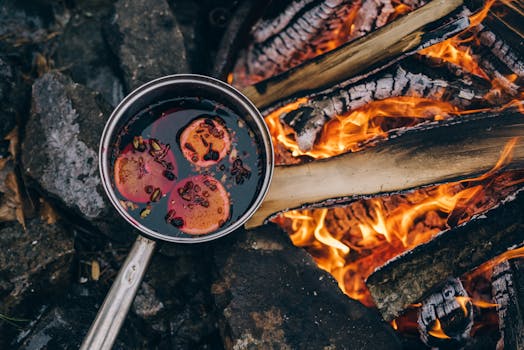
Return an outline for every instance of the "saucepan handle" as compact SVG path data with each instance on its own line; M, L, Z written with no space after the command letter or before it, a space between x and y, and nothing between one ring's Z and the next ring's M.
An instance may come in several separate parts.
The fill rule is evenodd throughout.
M143 278L146 270L155 248L156 242L139 235L119 272L97 315L80 348L82 350L88 350L111 349L114 342L125 319Z

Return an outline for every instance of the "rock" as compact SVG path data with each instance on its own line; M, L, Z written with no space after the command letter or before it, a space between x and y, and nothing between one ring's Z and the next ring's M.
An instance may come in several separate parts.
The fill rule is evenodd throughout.
M45 0L33 1L3 0L0 4L0 52L18 56L19 55L23 56L29 62L34 58L36 53L40 51L45 51L44 48L50 39L56 35L65 25L70 17L64 1L49 1Z
M140 317L146 319L156 316L164 307L163 303L156 297L155 291L148 283L144 282L141 285L139 290L132 305L132 309L135 314Z
M118 0L115 5L115 11L110 25L105 32L109 43L115 53L120 59L120 63L127 89L131 90L153 79L166 75L178 73L188 73L189 71L183 37L175 18L166 2L162 0L154 0L146 2L139 0Z
M95 284L88 285L72 285L58 303L46 307L43 311L31 324L28 330L20 333L10 345L10 348L17 348L29 350L62 349L66 350L79 348L88 329L96 314L96 302L102 294L100 288ZM154 342L149 339L147 335L142 332L136 319L130 318L124 325L112 349L142 349L149 348Z
M56 67L65 67L72 78L76 82L85 85L94 90L99 91L112 106L116 106L124 97L123 85L117 76L111 64L114 59L102 35L103 17L111 10L110 3L105 6L100 8L96 7L93 11L80 11L73 15L63 33L58 40L55 56Z
M217 266L221 266L219 277L212 289L218 308L222 311L220 326L226 349L256 349L260 348L293 349L400 349L400 343L391 327L381 320L377 312L368 308L344 295L338 287L336 282L327 272L320 270L312 259L304 250L294 247L287 236L274 225L267 225L257 230L248 232L240 230L219 242L220 247L217 251Z
M0 284L0 315L15 318L31 318L38 309L34 304L42 304L36 300L45 300L57 294L69 283L72 259L75 251L73 245L73 238L60 223L49 225L37 219L33 219L26 222L26 230L17 223L6 223L0 230ZM8 322L0 322L0 348L9 348L3 344L13 330Z
M17 66L10 64L7 60L0 58L0 140L2 140L16 125L19 115L24 111L27 100L27 90L22 81Z
M73 83L70 79L58 73L48 73L36 80L33 86L31 115L26 127L26 134L22 146L22 162L24 171L37 183L40 188L66 208L94 226L110 237L119 240L133 239L136 235L130 233L130 227L117 213L106 198L99 175L97 156L99 140L106 120L110 113L110 108L98 94L82 85Z
M210 245L188 245L172 245L170 257L157 253L153 258L133 306L132 312L141 318L143 323L158 341L158 348L183 349L220 349L222 342L218 330L213 300L209 292L212 279L212 271L213 255L210 251Z

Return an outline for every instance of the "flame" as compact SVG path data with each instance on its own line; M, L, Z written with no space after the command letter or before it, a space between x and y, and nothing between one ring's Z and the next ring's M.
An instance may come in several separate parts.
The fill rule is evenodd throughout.
M467 306L468 302L471 302L471 299L468 297L462 296L459 296L455 297L455 299L460 306L463 312L465 317L467 317L469 312Z
M445 334L441 326L440 320L437 318L435 321L435 323L431 330L428 333L428 334L436 338L443 339L452 339L447 335Z
M473 274L474 275L485 273L486 271L490 271L497 265L506 260L514 259L519 258L524 258L524 246L507 251L492 259L475 270Z
M490 79L487 74L481 69L476 60L471 53L471 48L463 45L475 40L475 32L473 29L479 25L486 17L495 0L488 0L482 9L469 17L470 25L467 30L463 33L419 51L418 53L429 57L441 59L443 61L451 63L456 65L471 73L481 77L489 81Z
M426 242L439 232L467 221L474 215L484 211L496 204L496 199L510 194L517 185L524 182L523 173L498 173L502 168L511 161L513 148L519 139L514 137L505 146L498 161L491 170L477 177L414 191L406 194L362 200L344 207L316 209L294 210L282 214L274 220L288 231L291 239L296 246L303 247L311 253L320 268L325 269L333 275L345 293L367 305L373 304L365 286L364 281L376 268L395 256L422 243Z
M397 126L412 126L424 120L441 120L453 114L459 114L459 109L448 102L437 101L426 98L400 96L372 102L345 115L337 116L325 124L318 140L310 151L302 151L295 140L294 131L280 121L280 116L295 110L307 102L307 98L302 98L275 110L268 114L265 119L275 144L280 144L290 151L293 157L304 156L309 156L316 159L329 157L349 151L356 151L362 149L362 142L379 137L386 137L388 131Z

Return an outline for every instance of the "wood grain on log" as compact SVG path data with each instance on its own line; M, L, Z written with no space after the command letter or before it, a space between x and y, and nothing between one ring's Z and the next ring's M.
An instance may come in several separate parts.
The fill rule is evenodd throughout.
M377 270L367 278L366 283L377 306L385 320L391 320L400 314L410 305L423 299L430 290L439 286L449 276L460 276L508 250L524 244L524 215L522 211L524 204L524 190L503 201L496 207L481 215L474 218L466 224L442 232L431 241L416 248L392 260Z
M497 305L497 311L499 318L499 328L501 335L497 349L515 349L520 350L524 349L524 259L515 259L517 260L504 261L493 268L492 283L492 287L494 300Z
M496 164L506 143L512 138L524 135L524 122L521 112L513 108L497 113L481 113L456 120L425 124L421 127L398 133L387 142L361 152L345 154L337 157L294 166L276 167L268 195L254 216L245 225L251 227L262 225L269 216L278 212L332 199L343 198L347 202L360 196L367 196L402 191L430 185L452 181L486 172ZM524 142L518 142L513 151L513 162L509 165L514 168L524 168Z
M265 107L280 99L290 96L302 91L313 91L347 79L380 63L384 65L394 63L398 57L414 53L429 44L434 44L456 33L456 24L454 29L448 27L444 30L433 29L442 18L461 8L465 0L453 0L449 1L435 0L426 5L387 25L368 35L320 56L308 63L297 67L283 74L244 89L243 93L259 107ZM430 28L438 32L438 36L431 32ZM464 23L460 23L460 30Z

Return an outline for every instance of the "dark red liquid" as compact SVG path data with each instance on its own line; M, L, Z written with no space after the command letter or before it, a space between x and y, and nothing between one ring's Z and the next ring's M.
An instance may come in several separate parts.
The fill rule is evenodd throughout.
M156 104L142 111L132 118L117 137L112 157L113 185L121 204L136 221L150 229L164 235L183 237L212 233L239 219L251 206L261 187L263 168L256 135L244 121L230 109L213 101L194 98L178 98ZM217 137L223 137L227 146L227 154L218 156L209 140L219 142L212 136L202 137L203 144L210 149L201 156L217 161L199 162L206 166L199 166L188 156L187 141L185 146L180 144L180 137L189 125L195 126L195 122L204 123L198 132L203 133L210 131ZM205 192L183 191L190 179L213 179L226 191L219 191L220 196ZM211 232L202 231L201 227L188 227L191 222L196 226L201 222L207 226L216 216L216 222ZM198 216L191 217L191 211L193 207L199 210ZM200 142L200 135L193 134L194 142ZM228 208L222 208L216 203L228 203ZM215 210L209 216L205 211L209 208ZM206 190L211 191L216 187L211 184ZM182 201L185 206L182 210L181 203L176 201ZM200 184L202 188L207 186Z

